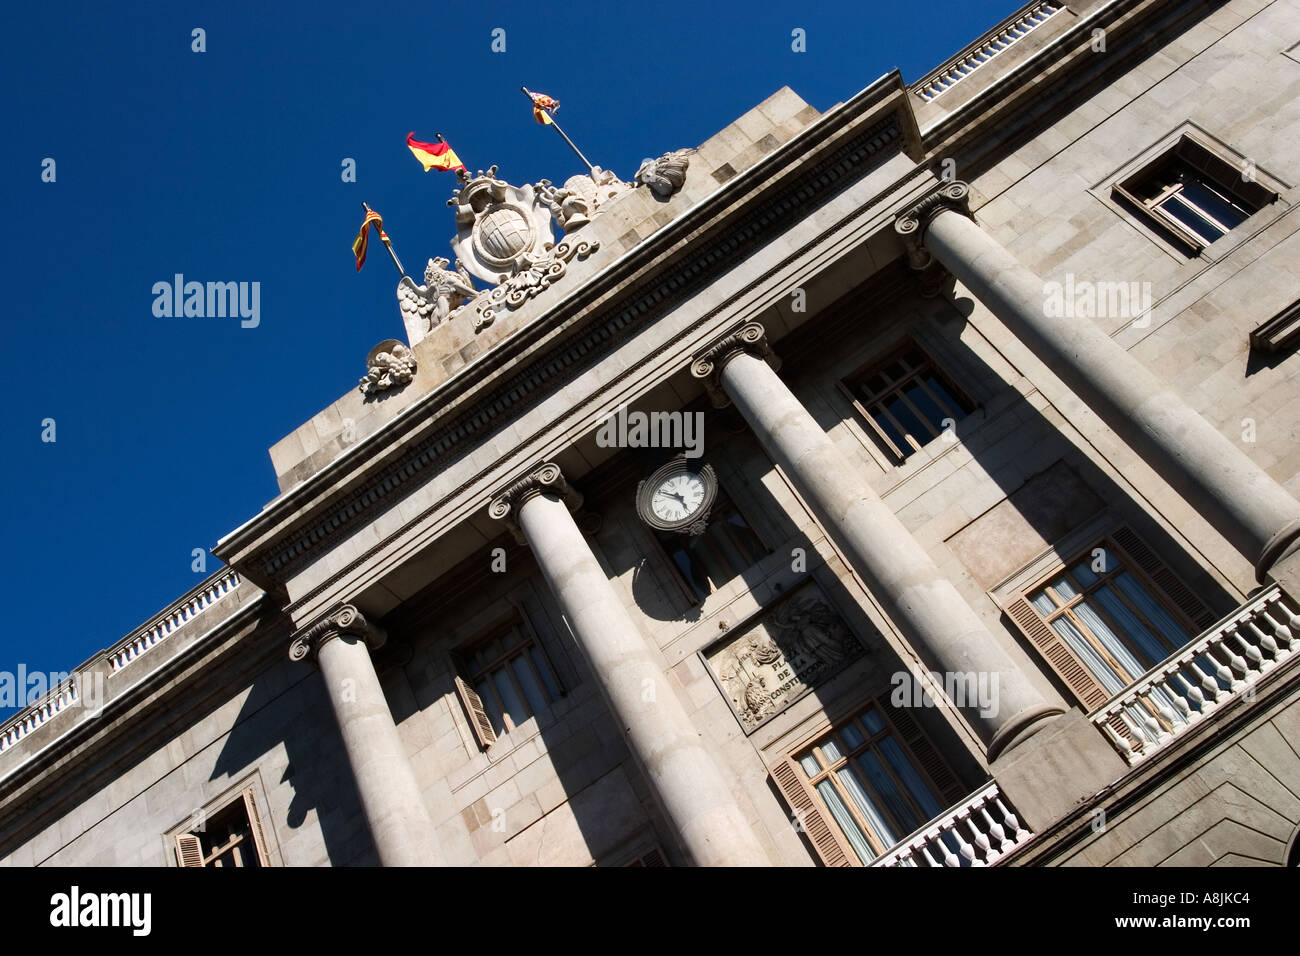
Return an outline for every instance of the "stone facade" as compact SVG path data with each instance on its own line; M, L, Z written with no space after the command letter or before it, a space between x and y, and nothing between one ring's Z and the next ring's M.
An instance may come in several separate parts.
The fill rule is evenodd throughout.
M1300 414L1294 354L1251 349L1251 332L1300 298L1300 240L1292 211L1300 178L1300 4L1292 0L1033 3L1008 21L1021 37L989 58L978 43L909 88L892 72L824 115L784 88L691 152L679 190L624 184L564 240L587 243L555 281L485 322L471 299L411 339L412 379L343 396L271 449L280 496L216 548L231 568L79 670L103 677L102 714L54 699L0 727L0 862L10 865L177 865L177 834L247 792L269 865L623 865L655 852L670 865L834 865L863 857L792 759L873 702L945 807L993 808L995 858L1022 864L1132 865L1288 862L1300 820L1300 767L1294 750L1300 678L1286 628L1300 598L1292 522L1300 516ZM1198 721L1148 711L1163 728L1131 755L1107 709L1135 688L1090 700L1015 615L1019 597L1097 541L1114 542L1191 632L1243 661ZM746 529L731 575L694 583L672 554L683 541L654 533L636 514L636 485L674 453L666 448L603 448L596 430L616 410L699 414L727 509ZM1269 187L1275 199L1193 255L1118 198L1113 186L1186 135ZM856 377L905 343L922 351L971 410L898 461L861 406ZM474 710L475 652L503 633L532 645L543 705L508 726ZM1051 318L1048 285L1147 283L1150 311ZM940 707L895 702L900 675L934 675ZM952 675L990 680L998 708L943 684ZM881 863L944 848L919 839L874 849ZM1269 637L1245 651L1226 614ZM1167 683L1144 700L1192 700Z

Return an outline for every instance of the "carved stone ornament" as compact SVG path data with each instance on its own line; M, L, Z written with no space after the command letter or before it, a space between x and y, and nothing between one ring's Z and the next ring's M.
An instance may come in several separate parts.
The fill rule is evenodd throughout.
M969 185L960 181L952 181L943 185L927 195L914 205L898 214L895 221L895 230L902 239L906 247L911 268L917 271L927 269L933 262L933 258L923 243L926 229L936 216L947 210L953 210L972 218L969 206Z
M416 370L416 363L413 353L406 345L395 339L387 339L375 346L367 356L367 374L361 378L358 386L362 393L368 396L376 393L403 386L411 381Z
M528 544L518 525L518 512L528 500L535 496L550 493L559 497L573 513L582 506L583 496L568 484L559 465L548 462L540 465L527 474L513 482L492 498L487 512L492 519L505 521L519 544Z
M341 605L335 607L310 625L295 634L290 645L289 656L292 661L300 661L315 656L321 645L330 640L345 634L353 635L363 640L372 651L379 649L386 642L386 635L384 631L366 620L363 614L354 605Z
M715 408L726 408L731 402L721 385L721 373L727 362L741 353L754 355L765 360L775 369L779 369L780 361L771 348L767 340L764 327L760 323L751 322L719 339L694 357L691 366L691 376L703 380Z
M646 185L659 199L668 199L683 187L689 162L689 156L697 151L693 149L687 148L669 152L656 159L644 159L634 177L636 183Z
M567 263L575 258L583 259L601 247L599 241L576 238L563 241L544 259L532 263L526 271L520 272L508 278L495 288L481 295L471 306L475 310L474 327L476 333L491 325L502 308L514 310L561 279L567 274Z
M418 285L408 276L402 277L397 288L397 298L407 332L409 344L413 347L430 331L445 320L466 302L479 294L470 275L458 259L455 271L448 269L449 261L445 256L428 259L424 277L424 285Z
M565 233L570 233L588 224L601 207L615 198L635 188L635 184L622 181L613 172L593 166L593 175L581 174L570 177L562 187L556 187L548 180L541 180L537 185L537 194L550 210L555 221Z
M488 283L496 285L549 259L554 245L550 207L539 198L533 185L517 187L496 178L497 166L491 166L485 175L481 172L454 192L447 204L455 210L457 234L452 241L453 250L470 273Z
M704 653L705 660L726 695L746 734L752 731L864 653L864 649L835 611L824 601L815 585L809 584L764 614L754 626L709 648Z
M358 387L363 394L367 396L406 385L412 380L417 367L413 352L403 343L395 339L387 339L375 346L367 356L367 374L360 379Z

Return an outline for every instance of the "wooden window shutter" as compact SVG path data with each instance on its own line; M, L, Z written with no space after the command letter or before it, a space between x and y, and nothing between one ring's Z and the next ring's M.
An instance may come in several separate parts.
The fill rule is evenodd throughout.
M883 699L878 704L883 704L894 727L902 738L904 743L936 787L946 807L955 804L970 793L956 777L939 751L925 735L919 723L906 708L893 706Z
M195 835L187 833L176 835L176 852L179 867L204 867L201 840Z
M486 748L496 741L496 733L480 697L461 677L455 675L454 680L457 693L468 715L470 726L482 747Z
M787 758L770 769L772 778L787 804L794 813L796 820L802 821L802 828L823 864L829 867L846 867L851 865L851 859L839 834L837 826L828 822L804 781L801 771L793 761Z
M1183 583L1173 571L1158 558L1155 552L1128 527L1120 527L1109 536L1135 566L1147 575L1173 604L1195 625L1198 633L1207 629L1219 619L1200 599L1193 590Z
M1044 621L1030 602L1025 597L1019 597L1006 607L1006 613L1021 632L1027 637L1056 673L1081 702L1086 713L1090 713L1104 704L1110 697L1109 693L1082 663L1055 630Z
M243 802L249 823L259 864L264 867L269 865L269 859L267 853L267 845L253 797L253 793L251 789L244 791L242 795Z

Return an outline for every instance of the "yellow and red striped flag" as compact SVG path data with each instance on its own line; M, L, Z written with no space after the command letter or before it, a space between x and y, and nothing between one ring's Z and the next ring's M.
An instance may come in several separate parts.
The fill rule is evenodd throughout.
M534 117L537 122L544 125L552 125L553 122L549 114L556 112L560 108L560 103L552 97L544 94L528 91L534 107Z
M366 259L368 242L369 227L373 224L380 237L381 241L387 242L388 238L382 227L382 215L372 210L368 210L364 219L359 233L352 246L353 251L356 258L356 267L357 271L361 270Z
M456 154L446 142L432 143L427 143L415 140L413 132L408 133L407 144L414 156L422 164L425 172L433 168L448 170L466 169Z

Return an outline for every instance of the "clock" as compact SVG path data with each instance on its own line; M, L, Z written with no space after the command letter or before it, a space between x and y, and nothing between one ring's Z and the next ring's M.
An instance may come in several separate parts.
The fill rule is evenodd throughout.
M715 502L717 494L717 481L712 466L679 456L662 466L637 486L637 512L643 522L655 530L700 535L706 530L708 513Z

